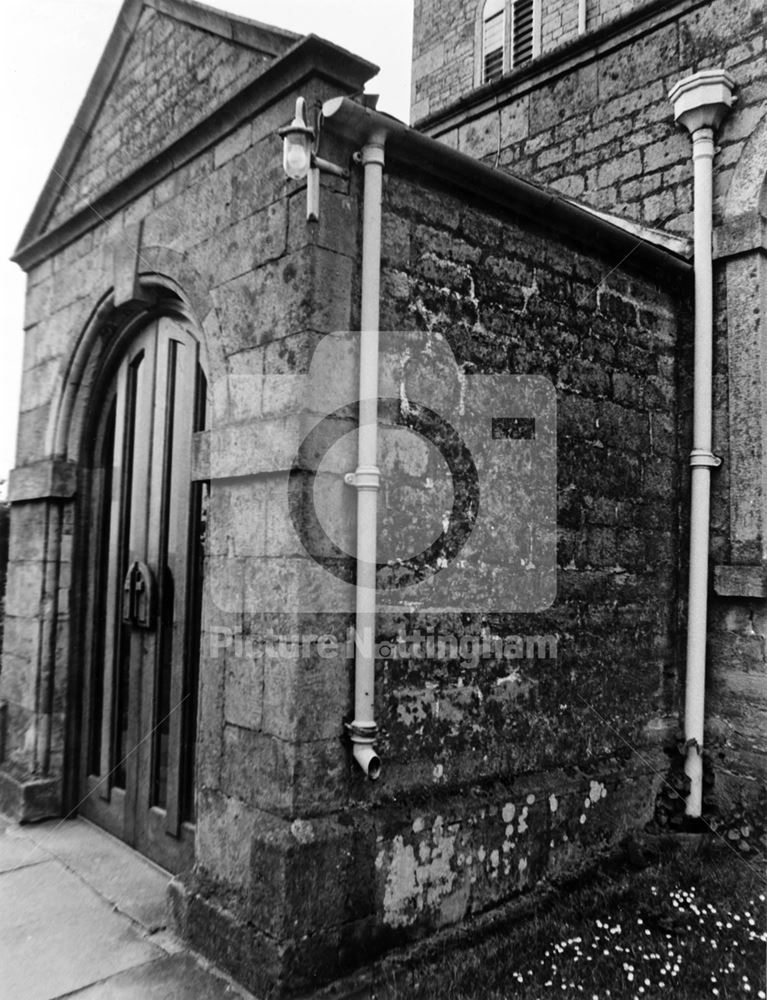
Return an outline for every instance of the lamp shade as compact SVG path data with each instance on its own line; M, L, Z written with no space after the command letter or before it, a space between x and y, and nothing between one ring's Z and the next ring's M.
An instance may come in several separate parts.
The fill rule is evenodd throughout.
M305 100L299 97L296 101L295 116L291 124L280 129L278 134L283 138L283 167L287 176L296 180L304 178L307 174L310 166L312 146L314 131L305 123Z

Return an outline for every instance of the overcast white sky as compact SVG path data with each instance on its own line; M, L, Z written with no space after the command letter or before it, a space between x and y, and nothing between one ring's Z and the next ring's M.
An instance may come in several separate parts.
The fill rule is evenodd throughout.
M0 40L0 93L5 139L0 168L0 326L2 345L0 372L0 480L15 463L15 442L22 362L24 277L18 266L8 261L83 97L123 0L3 0L3 31ZM208 0L209 5L304 33L314 32L380 65L382 71L366 88L382 96L378 108L408 121L413 0L236 0Z

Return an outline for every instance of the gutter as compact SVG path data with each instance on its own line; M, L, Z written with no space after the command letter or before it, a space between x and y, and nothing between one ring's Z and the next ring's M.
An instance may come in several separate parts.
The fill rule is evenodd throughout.
M681 277L691 276L692 267L689 261L689 241L681 237L671 237L592 209L554 191L482 162L410 127L393 117L374 110L345 97L337 97L325 102L323 109L324 128L341 133L353 141L364 142L366 136L376 133L386 136L387 161L419 170L487 202L516 213L540 225L567 236L592 252L596 246L622 260L631 255L632 264L665 276L669 271Z

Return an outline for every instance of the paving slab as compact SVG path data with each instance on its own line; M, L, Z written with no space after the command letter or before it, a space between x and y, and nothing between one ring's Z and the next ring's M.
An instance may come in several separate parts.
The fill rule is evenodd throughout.
M0 874L43 862L50 859L49 855L33 841L23 833L23 829L8 822L0 820Z
M69 995L77 1000L241 1000L246 994L204 969L190 954L179 954L137 967L112 977L108 980L85 988Z
M138 922L150 932L166 926L166 891L171 875L104 831L81 819L44 822L23 828L26 836L35 845L57 859L66 867L76 872L78 876L120 911Z
M189 949L165 928L166 892L170 875L120 841L82 819L62 820L20 826L0 815L0 1000L67 1000L71 997L113 1000L256 1000L250 995Z
M3 971L0 987L1 1000L52 1000L80 988L103 980L114 974L163 957L164 953L147 939L141 927L127 917L116 912L112 905L54 859L3 873L0 877L0 967Z

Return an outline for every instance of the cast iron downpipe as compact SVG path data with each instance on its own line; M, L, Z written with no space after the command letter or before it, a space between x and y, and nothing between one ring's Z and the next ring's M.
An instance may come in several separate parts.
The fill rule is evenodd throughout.
M669 99L673 102L675 119L691 133L693 144L694 192L694 267L695 289L693 443L690 459L691 468L690 556L684 730L686 747L685 770L691 784L685 810L691 818L701 817L702 808L703 766L709 549L710 471L722 461L712 453L712 377L713 291L712 238L714 134L732 103L733 79L724 70L704 70L682 80L670 90Z
M385 133L380 131L369 136L358 157L364 173L359 381L358 463L355 472L345 478L357 491L356 606L356 618L354 718L347 728L352 742L354 758L367 776L374 780L380 776L381 764L374 747L377 730L374 713L376 603L377 511L380 474L377 466L379 329L382 191Z

